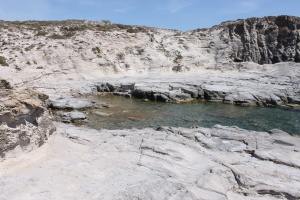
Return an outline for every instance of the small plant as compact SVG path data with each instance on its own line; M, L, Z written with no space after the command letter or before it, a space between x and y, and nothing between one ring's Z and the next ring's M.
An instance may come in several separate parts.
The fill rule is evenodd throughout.
M49 35L49 38L54 39L66 39L66 36L54 33L54 35L53 33L50 37Z
M66 32L63 36L66 38L71 37L75 35L75 32L73 31L70 31Z
M118 28L123 29L129 29L133 27L130 25L119 24L115 24Z
M48 33L44 31L37 31L39 32L35 35L38 36L46 36Z
M27 65L31 65L30 61L27 61L26 65L27 63Z
M15 65L15 69L18 71L21 71L22 69L17 65Z
M107 25L98 25L100 24L96 25L96 27L97 27L99 31L106 31L104 32L109 31L110 31L114 29L115 28L117 28L117 25L105 24Z
M8 63L6 62L6 58L2 56L0 56L0 65L3 66L8 66Z
M39 66L37 67L35 68L37 69L43 69L43 66Z
M138 29L130 28L126 30L128 33L138 33L140 31Z
M33 49L34 47L34 45L31 45L29 46L24 49L25 51L29 51Z
M173 62L176 63L180 63L183 58L181 54L178 54L174 60Z
M123 53L119 53L117 54L116 55L118 60L124 60L125 59L125 55Z
M92 48L92 51L95 53L93 54L101 53L101 51L99 47L94 47L96 48Z
M199 28L194 31L199 32L207 31L209 29L207 28Z

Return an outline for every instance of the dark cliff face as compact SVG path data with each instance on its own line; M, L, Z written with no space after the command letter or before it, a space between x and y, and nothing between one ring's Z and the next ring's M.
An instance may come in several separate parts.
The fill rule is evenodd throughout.
M222 27L226 28L225 34L229 34L229 44L232 49L231 59L237 62L247 61L262 64L272 64L280 62L300 62L300 18L288 16L279 16L277 17L251 18L234 22L224 23Z

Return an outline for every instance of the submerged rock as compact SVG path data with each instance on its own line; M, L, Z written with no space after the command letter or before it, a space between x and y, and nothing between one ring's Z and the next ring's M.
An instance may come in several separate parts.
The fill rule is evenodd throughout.
M73 123L82 122L87 119L87 115L85 113L77 111L78 110L75 110L71 112L65 112L61 111L57 112L57 115L60 116L62 121L66 123L71 123L71 122Z
M91 113L96 115L99 116L109 116L112 114L103 112L96 110L92 110Z

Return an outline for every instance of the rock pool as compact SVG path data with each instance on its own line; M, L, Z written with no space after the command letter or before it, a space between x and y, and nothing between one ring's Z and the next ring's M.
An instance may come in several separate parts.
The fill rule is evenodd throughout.
M276 128L280 129L291 134L300 134L300 110L287 108L253 107L243 107L219 103L209 102L198 102L182 103L178 104L174 103L149 102L145 102L139 99L127 98L111 95L105 95L103 96L95 96L91 98L110 103L112 106L109 108L103 108L94 110L89 113L89 121L88 126L98 129L119 129L140 128L151 127L155 128L159 126L186 127L200 126L205 127L211 127L216 124L219 124L229 126L237 126L245 129L259 131L267 131Z

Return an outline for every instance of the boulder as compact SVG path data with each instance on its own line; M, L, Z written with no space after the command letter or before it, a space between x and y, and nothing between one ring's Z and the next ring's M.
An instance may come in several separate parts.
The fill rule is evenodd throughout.
M52 122L50 114L46 107L48 98L48 96L44 94L35 91L29 90L16 90L8 89L6 90L0 90L0 156L3 157L7 154L6 153L18 147L24 152L28 152L40 146L46 142L51 134L56 130Z
M70 96L64 95L51 95L49 100L48 102L48 106L49 108L58 109L65 109L69 110L80 109L84 109L88 108L97 107L97 103L94 101L86 99L82 99L76 98Z
M78 122L82 122L83 120L87 119L87 115L85 113L77 111L78 110L73 110L75 111L63 113L62 120L64 122L70 123L70 122L74 123Z

